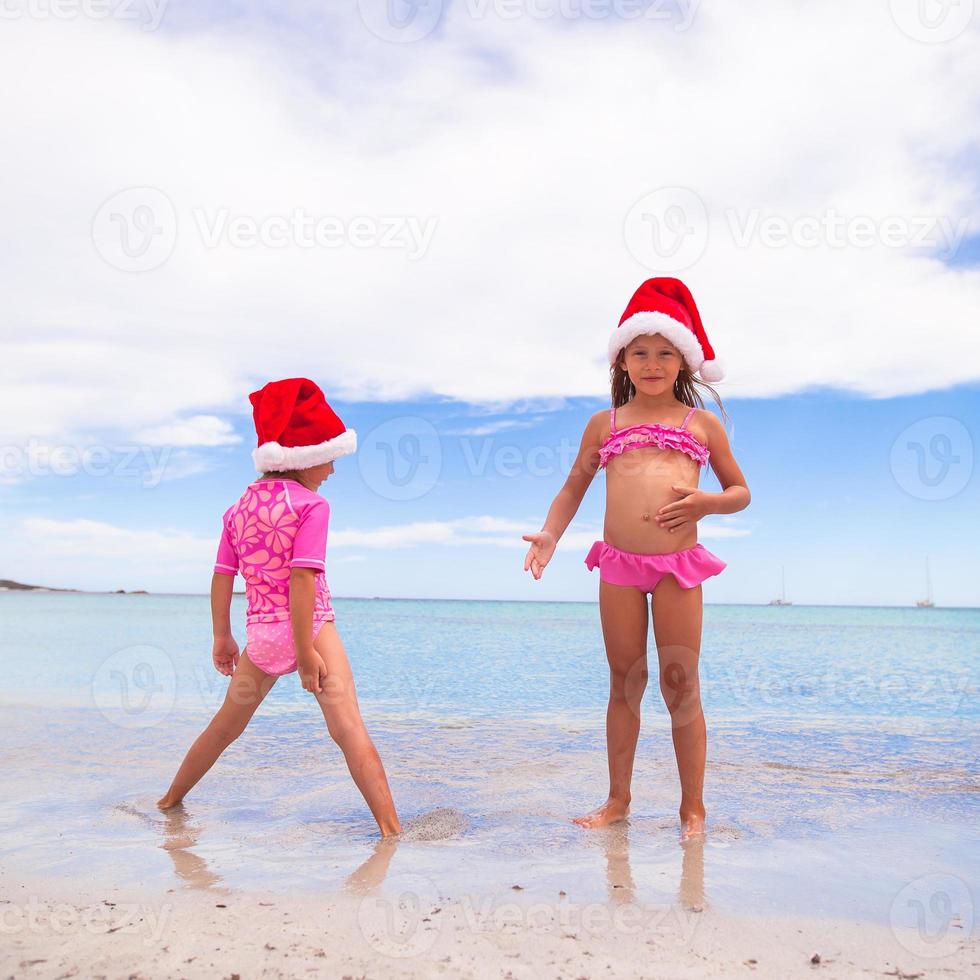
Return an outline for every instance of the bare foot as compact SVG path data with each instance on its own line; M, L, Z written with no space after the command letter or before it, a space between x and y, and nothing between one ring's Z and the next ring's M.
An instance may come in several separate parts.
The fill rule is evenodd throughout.
M574 818L572 822L587 829L596 829L624 819L629 815L629 801L610 797L604 804L587 814Z
M173 798L169 793L156 802L157 808L161 810L168 810L180 804L182 800Z
M682 842L705 833L705 813L704 809L687 814L681 814L681 834L680 839Z

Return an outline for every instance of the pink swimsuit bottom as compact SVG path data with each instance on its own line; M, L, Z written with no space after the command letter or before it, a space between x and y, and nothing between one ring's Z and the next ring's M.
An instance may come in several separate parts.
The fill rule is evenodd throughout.
M600 570L600 580L615 585L636 587L647 593L652 593L659 581L668 574L672 574L680 586L686 589L695 587L709 577L719 574L726 567L726 563L699 544L676 552L657 554L638 554L625 551L601 541L595 541L584 562L591 571L598 565Z
M287 619L281 621L248 623L246 627L246 652L251 662L266 674L280 676L297 670L297 662L291 621ZM312 627L312 637L314 641L325 623L336 620L332 610L328 612L315 611Z

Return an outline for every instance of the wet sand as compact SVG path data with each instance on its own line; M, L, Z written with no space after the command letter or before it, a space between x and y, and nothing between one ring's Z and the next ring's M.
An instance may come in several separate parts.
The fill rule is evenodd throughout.
M344 892L328 894L241 893L181 888L155 892L44 881L3 882L4 975L22 977L233 977L325 975L342 977L570 977L728 977L743 974L782 979L823 973L832 977L892 976L900 978L977 976L980 948L961 923L940 938L913 928L880 926L843 919L743 914L679 901L662 905L633 902L627 894L601 902L583 901L574 889L529 897L519 882L497 893L476 895L444 888L411 873L384 875L393 847L382 845L373 859L353 873Z

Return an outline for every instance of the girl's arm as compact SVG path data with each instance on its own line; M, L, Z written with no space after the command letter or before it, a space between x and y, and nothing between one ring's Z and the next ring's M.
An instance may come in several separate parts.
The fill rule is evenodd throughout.
M289 584L289 609L298 669L304 689L313 693L320 693L327 676L325 664L313 646L313 617L315 601L315 581L317 569L298 566L291 569Z
M608 418L608 412L602 411L593 416L587 425L582 438L579 451L563 486L553 501L541 531L536 534L524 535L523 539L532 543L524 563L524 571L530 570L536 580L540 579L544 568L550 560L561 537L574 517L598 469L599 449L602 439L602 427Z
M230 611L234 582L234 575L215 572L212 578L210 597L213 629L213 646L212 657L215 668L220 672L229 676L233 674L239 660L239 648L231 632Z
M706 422L709 435L708 447L710 451L709 463L722 488L722 493L708 493L710 509L707 513L729 514L743 510L750 504L751 496L745 478L733 455L723 424L717 416L709 412Z
M682 495L681 499L666 505L659 510L656 517L658 525L671 531L681 529L709 514L729 514L743 510L749 505L751 498L744 476L733 455L724 427L719 418L710 412L704 412L703 420L708 432L709 463L723 489L719 492L708 492L695 487L673 486L673 490Z

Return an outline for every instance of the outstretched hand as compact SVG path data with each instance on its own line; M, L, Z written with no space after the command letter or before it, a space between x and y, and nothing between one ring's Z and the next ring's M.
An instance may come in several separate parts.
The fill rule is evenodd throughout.
M532 543L526 555L524 566L525 571L530 570L535 580L540 580L543 571L555 552L557 542L552 534L544 531L521 536L524 540Z
M231 676L237 667L240 657L239 647L233 637L214 638L212 654L213 663L216 670L227 676Z
M672 490L683 495L681 499L665 505L658 510L656 520L659 526L672 532L676 530L681 530L695 523L711 511L708 501L709 494L697 488L677 485L671 487Z

